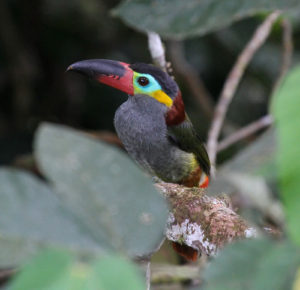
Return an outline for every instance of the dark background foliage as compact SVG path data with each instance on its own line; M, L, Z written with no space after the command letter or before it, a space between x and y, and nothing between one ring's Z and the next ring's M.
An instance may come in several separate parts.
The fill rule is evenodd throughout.
M111 11L120 1L96 0L70 0L66 1L44 0L25 1L15 0L4 0L0 4L0 164L12 163L18 155L30 152L33 133L41 121L48 121L66 124L85 130L114 130L112 122L115 109L127 98L123 94L110 88L87 81L79 76L65 73L67 66L77 60L92 58L103 58L116 59L128 62L152 62L147 47L147 39L145 35L129 28L118 18L112 16ZM241 21L230 27L203 37L184 40L185 56L196 72L198 77L202 79L213 102L215 102L221 89L225 78L238 54L251 35L261 18L257 17ZM271 38L261 51L257 54L249 68L229 112L229 121L237 128L265 114L272 84L279 70L281 47L281 29L279 24L275 29ZM174 63L174 74L182 89L187 110L204 140L210 120L204 114L183 78L176 70L176 58L168 53L169 47L173 45L171 41L167 41L167 58ZM297 41L297 28L293 35Z

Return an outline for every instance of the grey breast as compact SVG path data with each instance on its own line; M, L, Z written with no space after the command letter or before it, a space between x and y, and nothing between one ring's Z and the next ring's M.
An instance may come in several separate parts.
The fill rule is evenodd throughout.
M181 150L169 140L167 127L165 121L165 114L167 110L166 106L160 103L151 97L143 95L129 96L129 99L118 108L115 115L114 124L118 135L129 154L145 169L152 175L156 175L164 181L173 182L179 181L189 173L189 166L186 164L191 161L192 155Z

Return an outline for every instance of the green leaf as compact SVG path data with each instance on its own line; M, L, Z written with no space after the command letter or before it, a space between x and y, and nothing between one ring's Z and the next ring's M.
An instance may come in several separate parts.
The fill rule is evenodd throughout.
M113 14L119 16L125 23L134 28L143 32L150 31L154 31L165 37L180 39L193 36L205 34L225 27L238 20L263 12L269 12L276 9L294 9L299 8L299 1L295 0L288 0L284 1L278 0L267 1L263 0L229 0L225 1L213 0L190 0L186 1L178 0L124 0L118 7L113 10Z
M300 256L299 249L287 242L273 242L269 240L245 240L227 246L210 264L204 273L204 277L206 284L205 290L243 289L244 290L262 290L266 289L279 290L291 289L292 284L296 273L297 267L300 262Z
M49 246L55 246L72 250L82 254L90 254L94 255L101 250L99 247L83 226L78 224L73 215L62 206L56 195L52 192L51 188L39 179L30 174L17 169L7 168L0 168L0 210L1 214L0 225L0 266L16 265L23 261L30 255L34 253L42 247Z
M112 290L119 289L126 290L141 290L145 289L145 282L141 279L141 274L135 266L131 262L126 260L123 258L111 255L104 257L96 262L93 269L93 276L90 281L89 287L91 287L87 289L93 290L91 289Z
M107 255L92 264L88 264L76 261L74 256L67 252L51 249L47 249L40 253L25 265L17 275L13 279L9 286L9 290L97 290L113 290L117 289L128 290L143 290L145 287L141 274L133 263L124 259L124 258L112 255Z
M66 127L48 124L40 127L37 133L35 143L35 151L38 163L44 173L54 185L60 197L73 213L80 217L82 223L92 231L95 238L101 246L111 250L124 250L131 255L141 255L153 250L157 245L162 237L168 210L166 202L161 194L156 191L152 183L126 155L117 149L95 140Z
M300 146L299 148L300 140L299 128L300 126L300 116L299 112L300 104L300 66L298 66L289 73L279 90L274 95L272 107L278 131L278 148L277 157L279 170L281 195L284 203L288 229L291 238L300 245L300 232L299 228L300 214L300 198L299 194L300 186Z
M35 257L17 274L10 286L9 290L28 290L39 289L48 290L63 289L58 287L58 283L65 278L68 271L71 266L72 260L72 256L66 252L54 250L46 250ZM63 288L67 290L69 288Z

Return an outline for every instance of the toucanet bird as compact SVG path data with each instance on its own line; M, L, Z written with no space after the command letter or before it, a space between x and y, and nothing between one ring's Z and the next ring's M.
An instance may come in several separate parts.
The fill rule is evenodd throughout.
M152 65L142 63L130 64L122 62L104 59L91 59L77 62L69 66L67 70L78 72L102 83L120 90L128 94L128 100L121 105L115 113L114 124L118 135L129 154L148 172L166 182L176 183L191 187L195 186L206 187L209 181L210 169L210 162L206 151L185 111L180 89L177 84L167 73Z
M117 61L102 59L91 59L77 62L69 66L67 71L75 71L94 79L99 82L120 90L128 94L128 100L121 105L115 113L114 124L118 135L129 154L150 174L157 177L166 182L176 183L191 187L196 186L207 187L209 182L210 168L210 162L206 151L185 111L180 89L177 84L167 73L152 65L142 63L130 64ZM174 249L189 260L196 260L198 255L197 251L184 245L173 243Z

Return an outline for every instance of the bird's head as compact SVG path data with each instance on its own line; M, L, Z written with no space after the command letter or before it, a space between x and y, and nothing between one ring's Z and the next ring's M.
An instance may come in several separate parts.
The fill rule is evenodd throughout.
M67 71L73 71L81 73L99 82L110 86L120 90L130 95L135 95L140 94L152 97L169 108L171 108L174 102L174 100L180 93L179 89L175 81L166 73L160 69L152 65L140 63L133 64L129 64L122 62L104 59L93 59L91 60L87 60L76 62L68 67Z

